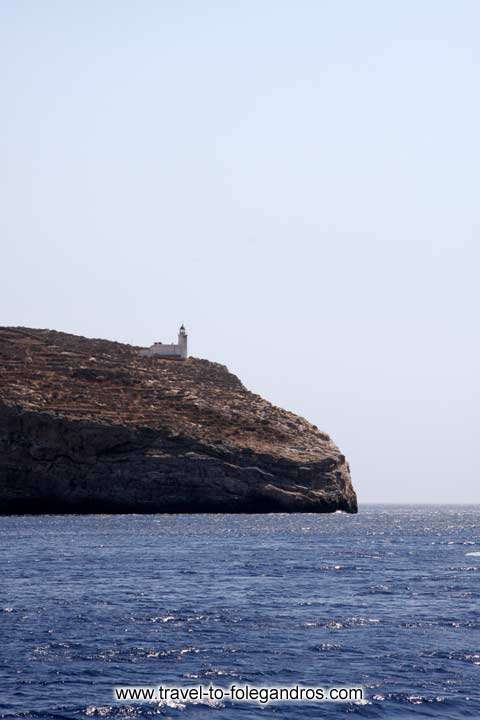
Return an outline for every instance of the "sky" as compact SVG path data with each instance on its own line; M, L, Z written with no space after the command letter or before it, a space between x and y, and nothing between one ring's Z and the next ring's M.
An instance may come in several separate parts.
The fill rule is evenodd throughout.
M329 433L348 458L360 502L480 502L479 418L480 116L480 4L475 0L406 0L389 4L382 0L212 1L113 0L72 2L5 0L0 5L0 237L1 247L0 324L48 328L142 345L174 341L181 321L188 327L190 354L223 363L253 391L307 419Z

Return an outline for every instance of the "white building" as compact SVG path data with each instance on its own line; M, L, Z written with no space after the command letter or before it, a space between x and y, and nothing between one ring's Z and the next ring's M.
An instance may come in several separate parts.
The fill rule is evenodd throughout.
M178 344L164 344L160 342L156 342L149 348L143 349L138 353L143 357L150 357L155 356L176 359L187 359L187 334L184 325L182 324L179 330L178 339Z

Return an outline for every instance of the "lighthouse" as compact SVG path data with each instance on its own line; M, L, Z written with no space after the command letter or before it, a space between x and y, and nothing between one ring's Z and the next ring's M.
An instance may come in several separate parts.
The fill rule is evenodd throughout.
M179 360L188 358L187 341L187 333L183 323L180 327L178 335L178 344L164 344L159 341L154 343L151 347L142 349L138 352L141 357L152 357L154 356Z
M182 358L187 358L187 333L183 323L182 324L179 330L178 339L178 343L179 353Z

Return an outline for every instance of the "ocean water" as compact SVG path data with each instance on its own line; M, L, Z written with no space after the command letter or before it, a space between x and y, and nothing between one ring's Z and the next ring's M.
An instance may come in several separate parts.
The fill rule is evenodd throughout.
M480 718L480 506L362 506L358 516L345 515L53 516L0 518L0 718L142 718L157 717L206 719L297 718ZM245 704L228 702L140 704L113 701L112 687L122 685L209 685L266 685L363 686L366 698L360 703Z

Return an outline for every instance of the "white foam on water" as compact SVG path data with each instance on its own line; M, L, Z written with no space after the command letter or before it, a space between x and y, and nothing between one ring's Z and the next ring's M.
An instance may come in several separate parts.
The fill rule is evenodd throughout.
M466 553L466 556L473 556L480 557L480 551L473 551L475 552L470 552Z

